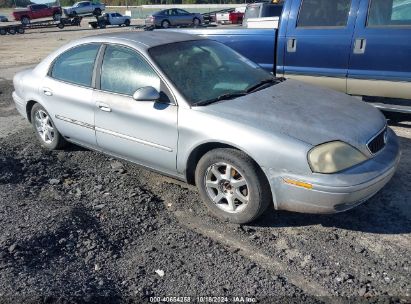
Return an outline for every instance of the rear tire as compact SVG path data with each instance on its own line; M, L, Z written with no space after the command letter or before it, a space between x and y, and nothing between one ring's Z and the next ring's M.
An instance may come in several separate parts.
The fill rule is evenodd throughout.
M7 34L7 30L3 28L0 28L0 35L6 35Z
M64 24L60 22L57 26L59 29L62 29L66 26Z
M22 27L18 27L17 32L20 34L24 34L25 33L25 29Z
M162 21L161 26L163 28L169 28L170 24L171 23L167 20L163 20L165 21Z
M245 224L255 220L263 213L272 202L271 189L261 168L248 156L243 152L233 149L222 148L213 150L205 154L200 160L197 165L195 175L195 180L201 197L210 211L218 218L234 223L241 224Z
M53 122L50 116L43 106L37 103L32 107L31 114L31 120L36 136L40 142L43 147L47 149L52 150L60 149L67 145L67 142L64 138L58 131Z
M8 33L12 35L15 35L16 33L16 29L14 27L10 27L8 30Z
M26 25L30 24L30 18L27 16L23 16L21 19L21 23L24 25Z

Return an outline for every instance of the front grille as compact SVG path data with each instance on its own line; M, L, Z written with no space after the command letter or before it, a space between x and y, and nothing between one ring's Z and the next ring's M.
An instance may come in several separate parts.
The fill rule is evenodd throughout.
M372 139L370 141L367 145L367 146L369 150L372 154L376 154L378 152L385 146L386 142L386 136L387 130L385 127L383 130Z

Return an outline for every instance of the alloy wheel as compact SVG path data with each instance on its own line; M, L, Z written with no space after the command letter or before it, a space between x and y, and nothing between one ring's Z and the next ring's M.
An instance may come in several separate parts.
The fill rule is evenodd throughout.
M36 111L34 116L35 122L36 131L37 131L41 139L47 144L48 144L52 143L56 135L54 127L52 122L49 116L46 112L42 110L37 110L39 111Z
M226 163L217 163L208 167L205 176L205 186L209 197L217 207L226 212L233 213L239 213L245 209L249 201L249 186L243 174L236 168L230 164Z

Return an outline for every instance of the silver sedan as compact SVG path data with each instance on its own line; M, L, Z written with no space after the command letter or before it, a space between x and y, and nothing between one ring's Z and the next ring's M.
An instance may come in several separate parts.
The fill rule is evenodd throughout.
M46 149L61 149L68 141L138 164L196 185L202 200L217 217L237 223L245 223L255 220L271 205L276 209L313 213L331 213L347 210L367 200L383 187L394 174L400 155L399 143L393 131L387 127L385 118L377 109L344 94L294 81L274 78L252 62L220 43L203 38L175 32L110 33L84 38L65 45L47 57L34 69L15 74L13 97L18 111L32 123L37 137Z

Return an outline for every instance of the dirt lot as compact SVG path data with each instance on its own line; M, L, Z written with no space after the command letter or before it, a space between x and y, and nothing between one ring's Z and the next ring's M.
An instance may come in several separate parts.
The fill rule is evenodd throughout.
M403 152L401 163L394 178L381 192L361 206L341 214L322 216L269 211L256 224L243 226L222 223L209 216L194 188L130 164L112 159L98 153L73 146L63 151L48 152L40 148L30 125L18 116L11 99L12 87L11 78L15 72L38 62L53 49L75 38L100 32L93 30L67 30L50 32L38 31L19 36L3 36L0 40L0 302L108 302L148 302L152 296L190 297L191 301L233 300L234 296L247 296L262 303L303 302L394 302L411 303L411 122L390 123L400 138ZM222 298L201 299L197 296L214 296ZM120 31L116 28L105 31Z

